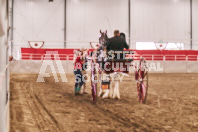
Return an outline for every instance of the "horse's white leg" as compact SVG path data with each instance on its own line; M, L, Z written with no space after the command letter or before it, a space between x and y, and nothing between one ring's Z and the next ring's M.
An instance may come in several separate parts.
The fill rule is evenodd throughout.
M113 94L113 98L121 99L120 98L119 85L119 81L117 77L116 76L115 84L114 93Z
M111 78L110 87L109 97L112 98L113 98L114 88L113 83L115 86L115 80L114 82L115 78L115 75L113 74L111 74Z
M103 96L102 95L103 100L104 98L108 98L109 96L109 89L105 90L105 92Z
M113 91L114 87L113 86L113 82L111 80L110 84L110 88L109 97L112 98L113 98Z

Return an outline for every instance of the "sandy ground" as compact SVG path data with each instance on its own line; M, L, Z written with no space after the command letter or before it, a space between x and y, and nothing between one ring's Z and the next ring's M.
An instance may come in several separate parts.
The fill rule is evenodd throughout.
M146 104L142 104L138 103L137 98L136 85L134 81L134 76L124 78L124 81L120 84L121 100L111 99L103 99L99 98L96 106L92 103L90 86L88 83L88 95L78 96L74 96L73 90L74 88L74 74L67 74L68 83L56 82L53 77L45 78L45 83L37 83L36 80L38 75L24 74L12 74L10 83L11 87L10 112L10 132L41 132L45 131L58 132L67 132L78 131L82 132L97 131L99 132L104 131L110 132L119 131L125 131L129 132L136 131L174 131L172 132L181 131L186 132L191 131L198 132L198 74L149 74L149 92Z

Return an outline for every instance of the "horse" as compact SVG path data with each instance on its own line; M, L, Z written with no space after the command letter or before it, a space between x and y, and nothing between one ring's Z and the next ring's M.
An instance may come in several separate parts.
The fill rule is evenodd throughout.
M105 61L105 54L107 53L103 52L107 50L106 49L109 39L107 35L107 30L104 32L103 33L100 29L99 46L98 44L97 55L97 61L99 66L98 67L98 73L97 73L99 77L100 90L98 96L103 98L115 98L120 99L119 85L119 81L118 78L119 74L118 73L108 74L105 73L103 67L104 69ZM113 82L111 81L111 77L113 77L115 82L114 81L115 87L113 87Z

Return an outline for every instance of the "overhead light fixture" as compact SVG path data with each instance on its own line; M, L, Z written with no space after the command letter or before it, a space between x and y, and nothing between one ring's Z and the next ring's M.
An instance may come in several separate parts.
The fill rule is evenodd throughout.
M49 2L53 2L53 0L49 0Z

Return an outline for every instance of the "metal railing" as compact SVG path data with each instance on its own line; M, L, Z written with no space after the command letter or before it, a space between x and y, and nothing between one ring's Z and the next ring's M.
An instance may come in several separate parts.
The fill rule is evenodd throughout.
M141 55L137 54L135 55L130 55L126 56L129 58L133 58L135 60L140 60L141 56L142 57L149 61L198 61L198 55L157 55L145 54ZM47 54L34 54L28 53L25 53L21 54L21 60L73 60L74 54L59 54L55 55Z

